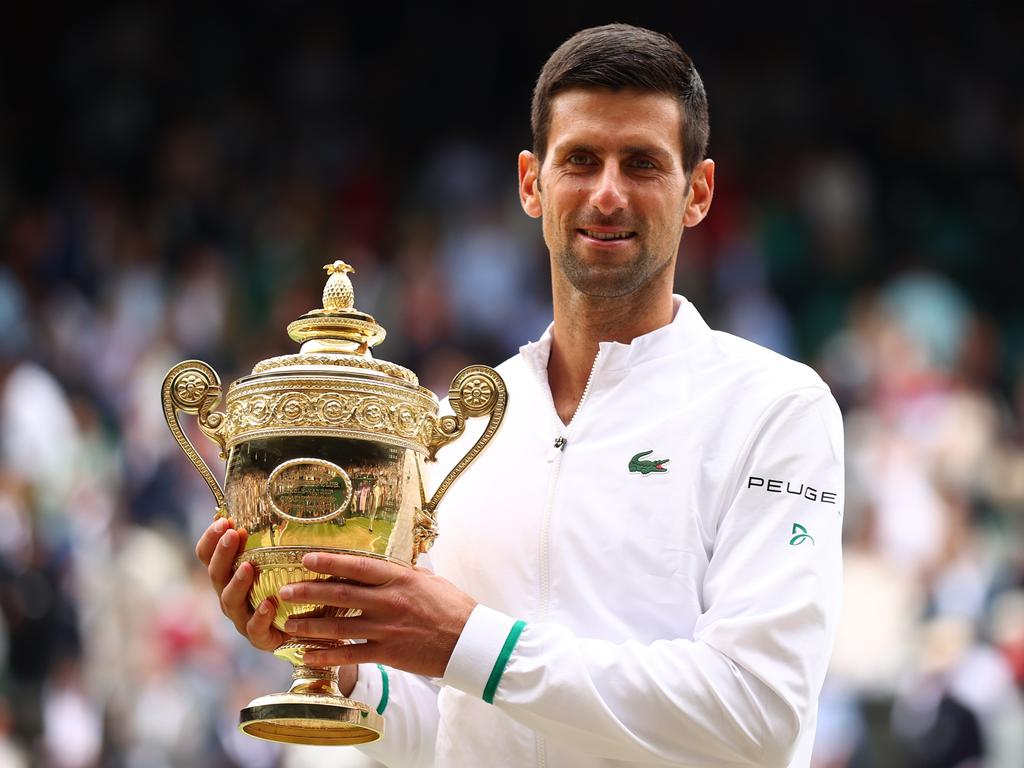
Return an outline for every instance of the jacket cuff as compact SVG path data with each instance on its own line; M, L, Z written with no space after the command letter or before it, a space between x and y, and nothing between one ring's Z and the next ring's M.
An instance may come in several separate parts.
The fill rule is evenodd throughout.
M380 665L363 663L359 665L357 681L349 697L355 701L368 706L379 714L383 714L388 704L390 690L388 671Z
M502 676L525 624L500 612L479 604L473 610L462 632L446 668L441 682L492 704Z

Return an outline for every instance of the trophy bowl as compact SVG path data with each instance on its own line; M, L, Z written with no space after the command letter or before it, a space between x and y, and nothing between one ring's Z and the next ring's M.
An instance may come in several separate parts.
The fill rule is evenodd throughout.
M170 369L161 388L164 414L173 436L210 487L216 502L216 515L229 518L248 534L235 564L251 562L256 576L248 597L253 609L268 598L277 606L273 624L282 631L288 618L316 618L357 615L359 611L315 604L286 603L279 599L279 590L288 583L333 578L306 570L301 561L307 552L334 552L379 558L410 568L436 538L435 509L448 487L485 447L500 425L507 403L507 389L497 372L485 366L470 366L457 374L448 394L454 415L438 416L438 400L408 369L372 356L369 348L383 340L385 332L372 317L355 309L349 266L340 261L326 266L329 277L323 293L323 308L312 310L287 326L290 337L302 345L298 353L265 360L227 389L224 412L214 410L223 396L218 373L201 360L186 360ZM280 742L323 745L360 744L381 738L385 720L373 708L340 694L336 669L309 666L302 661L306 650L336 647L340 642L294 637L273 652L293 665L293 683L288 691L259 696L240 712L239 728L250 736ZM482 435L428 499L424 496L424 462L434 461L438 450L464 433L466 418L489 417ZM178 412L196 417L199 429L218 445L226 466L223 488L182 430Z

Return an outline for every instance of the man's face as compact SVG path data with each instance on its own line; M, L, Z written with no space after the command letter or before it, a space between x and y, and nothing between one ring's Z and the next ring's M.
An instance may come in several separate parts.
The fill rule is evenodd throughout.
M530 215L543 215L543 234L557 270L578 292L595 297L616 297L636 292L674 263L684 225L684 215L691 196L682 164L681 109L673 96L625 89L618 91L571 88L553 98L547 153L539 170L533 211L523 199Z

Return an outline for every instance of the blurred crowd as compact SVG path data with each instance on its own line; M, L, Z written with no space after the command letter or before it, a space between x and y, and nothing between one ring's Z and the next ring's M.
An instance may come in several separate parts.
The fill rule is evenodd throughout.
M190 26L178 13L136 10L99 15L51 40L42 86L7 72L0 95L0 411L0 767L133 768L304 766L326 759L317 750L287 750L237 734L236 714L251 698L287 685L289 666L249 648L224 618L192 548L213 514L213 497L167 431L158 398L163 375L177 361L198 356L232 382L262 359L294 350L284 326L319 303L323 265L340 257L354 266L355 303L388 329L377 356L408 366L440 396L463 364L500 362L543 331L550 319L547 257L537 223L521 213L515 189L515 152L527 145L529 81L547 53L580 24L564 22L531 44L532 58L505 43L464 43L475 73L440 61L388 94L388 52L422 48L414 12L395 20L392 47L371 52L342 15L279 28L273 13L247 20L236 47L221 16ZM830 384L844 412L847 463L844 616L819 715L816 767L1019 766L1024 750L1024 382L1024 111L1008 73L1022 61L999 22L980 13L967 24L906 47L843 59L869 42L874 26L804 19L787 51L749 35L704 51L671 17L636 20L675 33L696 59L709 88L718 188L709 220L683 238L676 284L713 325L812 364ZM23 40L3 53L16 64L45 39L43 18L22 13ZM506 56L520 79L497 102L480 82L507 83ZM478 93L482 114L452 107L452 123L438 114ZM222 467L211 444L189 429L210 466ZM413 94L429 75L449 87ZM982 38L988 45L968 62L965 52ZM364 764L351 749L336 761Z

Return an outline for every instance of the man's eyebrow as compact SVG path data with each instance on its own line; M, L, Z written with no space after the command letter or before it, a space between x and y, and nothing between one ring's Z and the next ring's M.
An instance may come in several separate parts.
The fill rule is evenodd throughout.
M631 145L623 148L622 154L627 155L647 155L662 161L671 161L672 157L671 153L655 146L645 145Z
M556 153L561 154L579 152L587 152L595 154L599 154L602 150L595 145L580 143L568 143L556 147Z
M620 156L647 155L660 161L670 163L672 159L672 153L652 145L628 145L620 151ZM585 152L595 154L601 154L603 149L595 145L584 143L567 143L556 148L556 154L563 155L576 152Z

